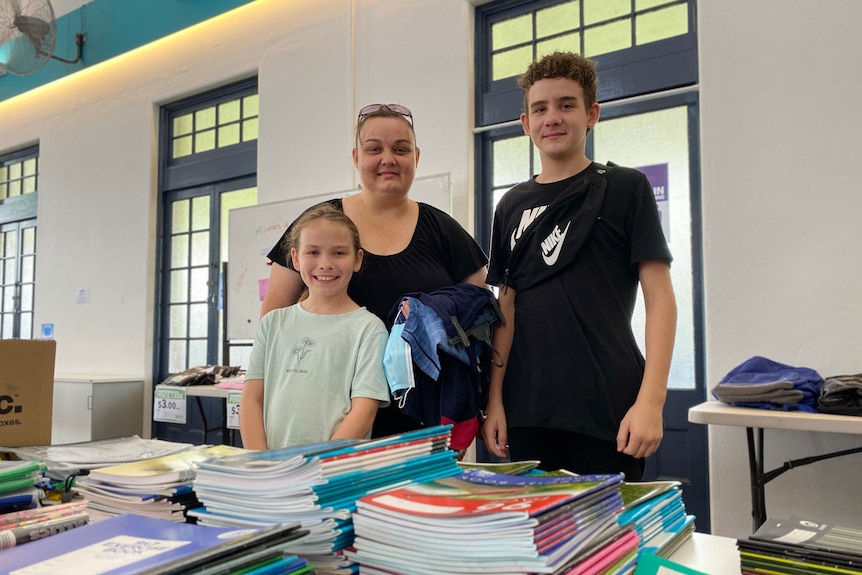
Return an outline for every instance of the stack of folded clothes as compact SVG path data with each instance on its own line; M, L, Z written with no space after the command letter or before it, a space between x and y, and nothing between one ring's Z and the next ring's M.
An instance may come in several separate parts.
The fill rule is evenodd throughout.
M862 373L853 375L837 375L826 378L820 392L817 407L819 411L827 413L858 416L862 415Z
M794 409L811 412L817 411L816 407L823 381L822 377L813 369L782 364L760 356L754 356L733 369L712 389L713 395L722 402L740 406L770 409Z

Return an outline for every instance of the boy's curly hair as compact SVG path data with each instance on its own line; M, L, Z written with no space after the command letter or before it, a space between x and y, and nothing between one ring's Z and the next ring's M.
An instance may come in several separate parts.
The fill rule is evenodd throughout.
M595 62L575 53L557 51L533 62L518 80L518 85L523 90L525 112L529 112L528 92L534 83L542 79L549 79L564 78L576 81L583 89L585 107L588 109L597 101L598 81Z

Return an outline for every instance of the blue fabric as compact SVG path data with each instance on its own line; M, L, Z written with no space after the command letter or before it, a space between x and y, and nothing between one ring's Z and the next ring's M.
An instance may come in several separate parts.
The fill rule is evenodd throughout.
M485 321L496 321L492 306L493 296L489 290L470 284L458 284L429 293L405 293L390 313L390 323L398 314L403 300L408 300L410 311L404 324L403 339L410 344L415 369L416 389L409 394L404 405L399 404L402 412L423 426L436 425L444 422L453 424L451 448L458 450L468 447L478 432L478 416L484 380L487 376L487 366L480 369L485 343L471 336L468 341L451 344L450 339L459 334L453 322L453 316L465 332Z
M727 383L740 384L761 384L779 381L789 381L793 383L793 389L803 391L803 399L797 404L778 404L766 402L755 402L735 401L732 405L769 409L799 410L809 412L817 412L816 406L823 380L819 373L813 369L805 367L796 367L780 363L761 356L754 356L734 368L721 379L719 384Z
M402 337L410 346L416 366L435 381L439 378L441 367L440 359L438 353L438 347L442 349L449 344L443 321L433 310L412 297L404 297L410 307L410 312L404 324Z

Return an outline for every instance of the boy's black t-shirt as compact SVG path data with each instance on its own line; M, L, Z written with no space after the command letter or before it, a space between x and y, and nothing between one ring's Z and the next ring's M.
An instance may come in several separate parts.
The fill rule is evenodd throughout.
M636 170L616 167L603 174L608 179L603 205L578 258L551 278L515 295L515 333L502 391L508 427L542 427L572 431L614 442L621 418L635 401L643 375L644 360L632 333L631 320L638 292L638 263L648 260L671 260L651 188L645 176ZM488 284L499 285L503 281L510 251L539 213L576 179L585 172L549 185L527 180L506 193L497 206L493 225ZM586 170L596 170L598 165L593 163Z

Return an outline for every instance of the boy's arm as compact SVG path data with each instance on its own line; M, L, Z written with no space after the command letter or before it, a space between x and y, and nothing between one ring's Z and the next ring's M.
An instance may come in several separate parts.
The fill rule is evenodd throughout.
M492 363L489 378L489 395L486 410L486 418L482 425L482 435L487 448L491 453L499 457L506 457L508 449L507 436L507 425L502 394L503 381L508 363L514 333L515 301L516 291L510 287L504 286L499 291L498 298L500 309L505 323L496 325L492 337L492 347L501 354L497 359L502 361L502 368Z
M333 433L330 439L340 439L344 438L353 439L364 439L370 431L380 405L380 401L376 399L365 397L355 397L351 399L351 409Z
M299 274L293 270L272 261L270 268L270 274L267 289L261 307L260 317L262 317L271 310L279 308L287 307L296 303L302 294L303 286L302 280Z
M267 443L263 419L264 379L251 379L244 383L239 409L240 429L243 446L248 449L259 450L267 450Z
M650 260L639 263L639 277L644 297L646 317L645 332L645 366L644 375L635 404L629 409L620 426L617 438L617 449L636 458L647 458L658 449L663 433L662 412L666 397L668 377L674 344L677 315L676 303L671 281L669 264L663 260Z

